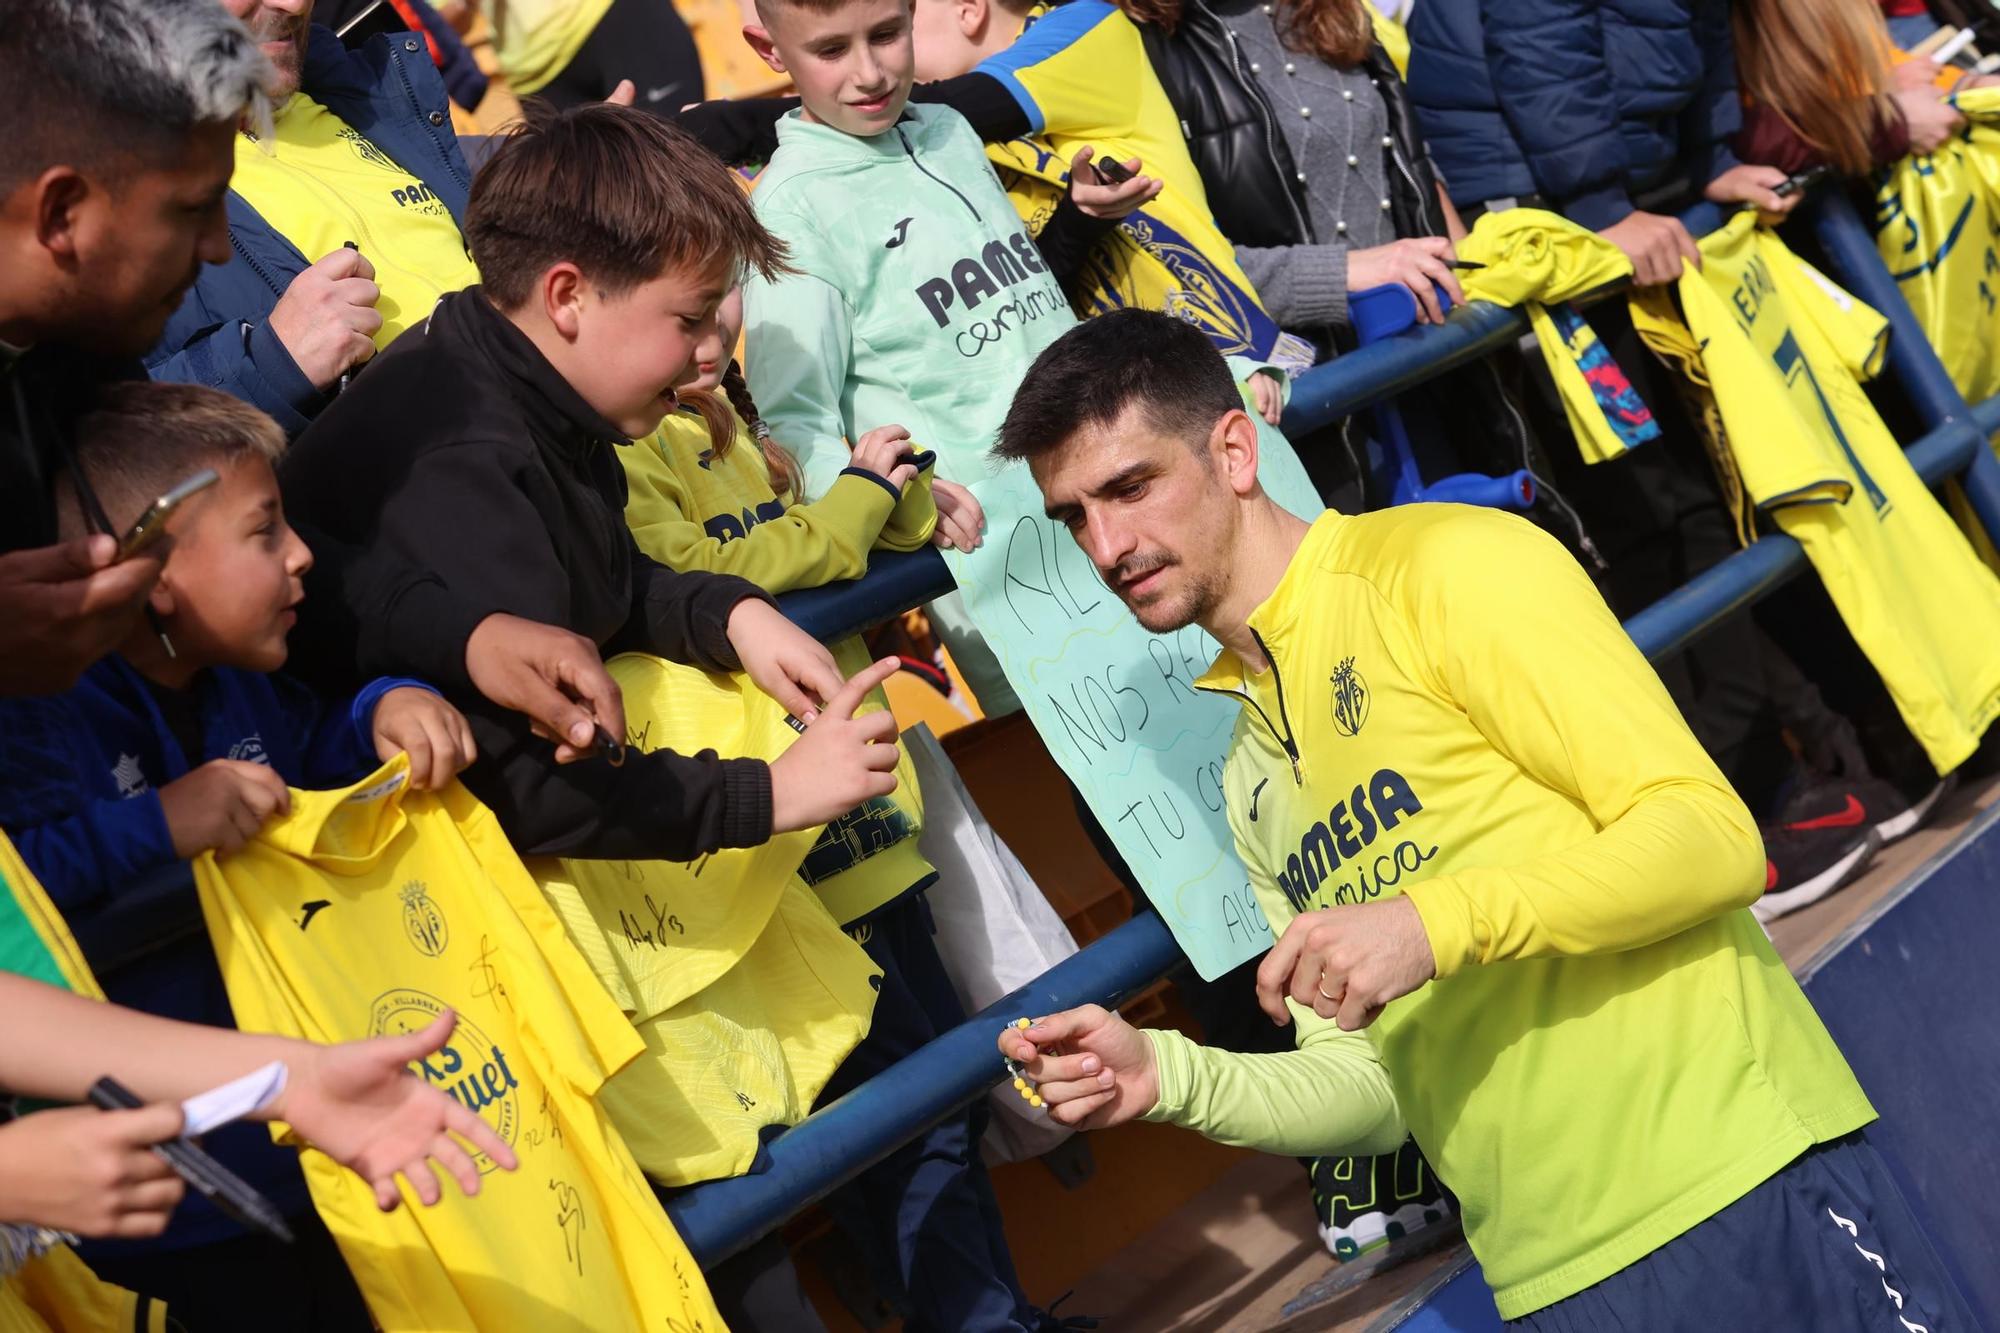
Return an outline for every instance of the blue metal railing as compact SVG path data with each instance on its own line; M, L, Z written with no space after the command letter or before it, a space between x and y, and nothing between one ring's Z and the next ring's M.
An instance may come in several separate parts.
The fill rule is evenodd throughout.
M879 1160L905 1141L986 1092L1003 1074L993 1045L999 1029L1014 1017L1049 1013L1089 1002L1113 1007L1162 977L1181 959L1162 920L1149 913L1136 917L771 1142L768 1168L754 1175L716 1181L678 1195L667 1207L698 1262L707 1266L727 1257ZM1914 469L1931 485L1957 474L1987 531L2000 541L2000 467L1987 443L2000 429L2000 399L1968 407L1931 349L1875 251L1872 237L1843 197L1815 197L1807 214L1841 281L1892 322L1890 369L1931 429L1906 449ZM1299 377L1284 423L1291 434L1313 429L1510 344L1528 330L1522 313L1477 302L1454 311L1442 326L1427 326L1357 351ZM1767 594L1806 566L1802 547L1788 536L1764 536L1624 623L1647 659L1656 662L1682 649L1729 614ZM864 579L780 598L787 613L821 638L849 634L951 588L942 558L924 553L877 556ZM1721 216L1713 210L1683 217L1698 235L1714 229Z

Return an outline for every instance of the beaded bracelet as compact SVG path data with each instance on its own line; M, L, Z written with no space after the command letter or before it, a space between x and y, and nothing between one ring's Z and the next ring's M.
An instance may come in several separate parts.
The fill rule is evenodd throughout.
M1026 1077L1026 1067L1011 1057L1003 1056L1003 1061L1011 1078L1013 1087L1030 1106L1037 1109L1044 1108L1044 1100L1039 1093L1037 1086ZM1032 1020L1023 1017L1009 1025L1009 1029L1024 1030L1032 1026Z

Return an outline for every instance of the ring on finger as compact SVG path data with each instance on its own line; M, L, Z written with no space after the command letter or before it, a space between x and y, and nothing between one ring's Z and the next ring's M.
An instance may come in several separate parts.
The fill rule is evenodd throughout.
M1335 1004L1339 1004L1339 997L1327 993L1323 987L1323 976L1321 981L1316 983L1316 989L1320 997L1330 1003Z

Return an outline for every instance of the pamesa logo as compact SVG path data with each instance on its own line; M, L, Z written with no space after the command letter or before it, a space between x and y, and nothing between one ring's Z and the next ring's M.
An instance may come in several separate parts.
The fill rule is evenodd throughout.
M1331 717L1336 730L1343 736L1356 736L1366 721L1370 707L1370 694L1365 682L1355 667L1355 656L1344 658L1331 676Z
M455 1029L447 1043L435 1053L410 1065L411 1071L429 1085L440 1089L486 1122L510 1147L515 1143L520 1126L519 1083L503 1050L459 1010ZM418 990L399 988L382 993L371 1005L370 1035L404 1035L422 1030L448 1008L442 1000ZM473 1148L474 1163L481 1174L491 1171L496 1163Z

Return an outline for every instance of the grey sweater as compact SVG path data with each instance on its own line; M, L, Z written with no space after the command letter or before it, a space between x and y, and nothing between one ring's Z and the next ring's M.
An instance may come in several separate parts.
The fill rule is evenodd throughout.
M1289 51L1280 43L1271 5L1251 0L1209 0L1271 107L1296 170L1303 176L1308 217L1319 243L1281 247L1236 247L1236 256L1269 313L1284 328L1302 330L1348 323L1346 261L1348 248L1370 248L1396 240L1383 161L1384 138L1389 132L1386 108L1366 69L1339 70L1313 56ZM1227 188L1224 182L1208 182L1209 189Z

